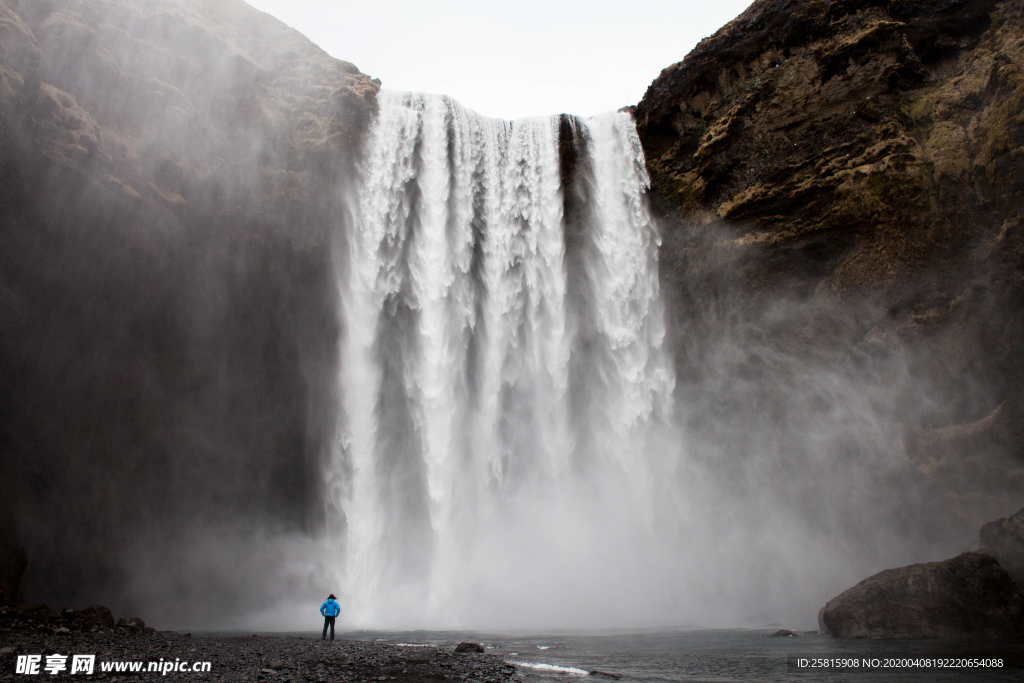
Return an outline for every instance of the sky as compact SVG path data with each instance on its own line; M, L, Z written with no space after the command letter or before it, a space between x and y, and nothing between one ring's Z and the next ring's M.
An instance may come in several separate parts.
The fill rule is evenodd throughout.
M748 7L749 0L606 1L518 0L499 2L484 0L246 0L250 4L302 32L332 56L354 63L362 72L381 79L384 88L447 94L480 114L508 119L564 113L591 115L637 103L662 69L681 60L703 38L712 34Z

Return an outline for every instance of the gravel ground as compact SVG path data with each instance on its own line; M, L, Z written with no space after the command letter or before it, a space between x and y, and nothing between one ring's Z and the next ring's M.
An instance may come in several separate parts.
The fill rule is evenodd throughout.
M336 681L393 681L423 683L458 681L486 683L513 683L521 680L516 668L494 655L456 653L449 649L427 647L405 648L370 642L339 640L332 643L314 638L289 636L202 637L147 628L140 619L122 620L116 625L106 608L55 612L42 605L0 608L0 681L64 678L112 681L137 680L259 681L269 683ZM16 673L18 655L41 655L37 677ZM209 661L209 672L171 671L166 674L147 670L151 662L160 668ZM93 674L72 673L72 655L95 655ZM102 670L104 662L142 662L142 672L130 673ZM46 668L52 655L65 655L64 669L52 675Z

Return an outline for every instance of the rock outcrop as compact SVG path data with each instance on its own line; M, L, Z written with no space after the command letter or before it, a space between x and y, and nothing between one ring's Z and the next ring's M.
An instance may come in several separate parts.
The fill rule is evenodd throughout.
M96 625L111 628L115 626L115 621L112 613L110 609L101 605L92 605L80 611L79 616L85 621Z
M332 443L336 406L337 291L331 241L351 215L349 192L363 132L375 114L379 82L326 54L297 32L238 0L0 0L0 497L15 513L29 562L22 586L25 595L63 605L103 598L122 612L144 606L160 620L174 616L150 607L144 593L163 590L181 605L217 611L276 582L273 569L211 585L213 552L178 555L177 572L146 571L161 566L165 544L260 553L257 529L310 530L325 524L321 467ZM132 587L126 576L145 575L168 584Z
M454 651L457 653L484 653L485 651L484 647L478 643L466 641L468 642L460 642L456 647Z
M1008 637L1024 633L1024 595L1018 585L996 559L983 553L965 553L949 560L886 570L866 579L828 602L820 618L833 636L845 638L953 638Z
M796 632L786 629L780 629L772 633L770 637L795 637L799 635Z
M1024 40L1024 5L1018 0L887 1L760 0L656 79L634 111L664 232L660 256L662 290L673 308L670 329L677 354L678 393L686 403L694 434L727 446L736 461L762 449L765 434L779 434L780 452L799 453L801 437L833 417L835 405L870 404L874 426L900 434L877 444L879 452L903 451L907 467L962 520L960 529L973 528L1016 500L1024 480L1024 217ZM856 397L840 392L856 385Z
M1023 509L1013 516L988 523L980 531L980 552L967 552L949 560L886 570L866 579L828 602L818 614L820 628L838 637L923 638L1007 637L1024 634L1024 583L1021 570L1024 557Z
M1020 587L1024 590L1024 508L1011 516L991 522L983 526L980 531L979 551L994 556L1006 570L1015 580Z

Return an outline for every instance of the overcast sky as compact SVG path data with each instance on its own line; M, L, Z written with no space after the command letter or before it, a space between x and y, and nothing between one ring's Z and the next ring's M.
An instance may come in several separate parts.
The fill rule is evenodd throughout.
M444 93L482 114L504 118L567 113L590 115L637 103L660 70L682 59L696 44L742 12L750 0L616 1L510 0L503 2L484 0L247 0L251 5L273 15L303 33L331 55L354 63L365 73L381 79L386 89Z

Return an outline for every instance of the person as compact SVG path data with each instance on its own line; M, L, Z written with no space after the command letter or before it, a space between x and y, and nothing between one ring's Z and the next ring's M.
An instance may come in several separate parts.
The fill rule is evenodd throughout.
M330 627L330 638L333 643L335 636L335 619L340 613L340 605L336 600L336 596L332 593L321 606L320 611L325 618L322 636L322 640L325 640L327 636L328 626Z

